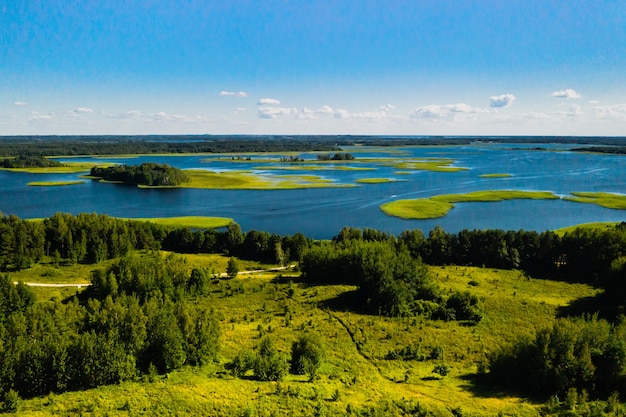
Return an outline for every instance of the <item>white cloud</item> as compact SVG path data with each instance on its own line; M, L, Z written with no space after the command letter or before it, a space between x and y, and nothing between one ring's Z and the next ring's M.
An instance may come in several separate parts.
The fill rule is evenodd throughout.
M325 105L316 110L317 113L324 114L333 114L334 112L333 108L327 105Z
M16 106L22 107L27 106L28 106L28 103L27 102L19 101L15 101L13 104Z
M613 119L622 121L626 121L626 104L615 104L617 105L596 106L592 108L595 117L601 119Z
M79 107L73 111L76 113L91 113L94 111L90 108L83 107Z
M440 119L455 119L469 115L473 115L483 113L488 113L488 110L481 108L476 108L464 103L456 103L458 104L420 106L413 110L410 114L411 117L417 119L429 120Z
M492 96L488 99L490 99L490 107L495 108L506 108L510 106L516 99L515 95L508 93L510 94L505 94L497 96Z
M554 91L551 95L552 97L559 98L572 99L576 99L581 98L581 95L576 91L572 89L563 89L565 90L560 90Z
M198 115L194 116L183 115L177 114L170 114L163 112L159 112L152 116L155 121L166 122L189 123L202 123L207 122L207 119L203 117Z
M589 100L588 103L594 105L600 104L599 103L599 101L597 100Z
M298 115L298 110L294 108L276 107L258 107L258 113L259 117L265 119L273 119L279 116L288 115Z
M276 99L270 98L261 98L258 102L257 104L260 105L279 105L280 103L280 101Z
M242 107L238 107L233 110L235 111L233 112L238 113L246 111L246 108Z
M386 104L381 106L380 105L380 110L384 111L388 111L393 110L397 107L391 104Z
M585 114L582 110L581 106L577 105L570 105L572 106L568 106L567 110L557 112L556 114L569 117L577 117L584 116Z
M31 114L29 118L30 120L41 121L48 121L53 119L53 115L51 114L41 114L37 112L31 112Z
M239 92L222 90L219 93L220 96L228 96L243 97L247 97L248 95L248 93L243 91L237 91Z

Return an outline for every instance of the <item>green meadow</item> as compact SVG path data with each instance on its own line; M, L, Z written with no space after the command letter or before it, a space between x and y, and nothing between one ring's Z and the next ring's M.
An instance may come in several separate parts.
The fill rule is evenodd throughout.
M19 405L19 416L90 415L128 416L133 415L243 415L260 416L283 415L416 415L467 416L500 415L539 416L540 404L482 384L476 374L488 355L516 339L553 323L559 309L580 298L594 296L598 291L586 285L536 279L517 271L450 266L431 268L431 273L440 287L447 291L470 291L480 297L485 314L477 325L470 326L454 321L447 322L416 317L394 318L362 314L344 309L341 305L352 296L356 287L345 285L304 285L297 271L242 273L235 280L213 280L208 296L197 296L193 302L218 313L221 331L219 360L202 367L186 367L163 375L145 376L116 385L22 400ZM262 382L249 375L234 377L226 366L243 349L254 349L262 336L270 336L280 353L289 354L291 344L303 331L313 331L320 335L325 348L325 357L316 377L311 382L307 376L289 375L279 382ZM91 265L39 265L17 273L9 273L14 280L55 283L62 282L86 283ZM202 267L220 273L225 271L229 258L219 255L184 255L189 268ZM41 302L66 298L77 289L34 288ZM429 358L422 360L391 358L390 354L408 346L415 346ZM434 373L433 368L444 362L451 370L445 377ZM257 270L271 266L244 262L243 269Z

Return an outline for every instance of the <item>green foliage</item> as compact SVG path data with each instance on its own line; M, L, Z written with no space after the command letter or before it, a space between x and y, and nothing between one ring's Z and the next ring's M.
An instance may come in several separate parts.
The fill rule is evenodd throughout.
M450 372L451 370L450 366L444 363L440 363L442 364L437 364L433 369L432 373L434 373L438 374L443 377L447 376Z
M233 360L228 365L228 369L230 369L232 373L235 377L240 377L244 376L247 372L254 369L257 358L256 354L252 351L248 349L244 349L239 351Z
M309 374L310 380L314 379L323 361L325 355L325 351L321 337L316 333L310 333L308 332L299 336L297 340L293 342L291 350L291 357L290 372L294 374L301 375Z
M147 163L143 163L137 166L121 165L115 165L108 167L92 167L90 175L93 177L101 178L108 181L112 181L149 186L176 186L191 180L185 173L179 169L165 164Z
M233 257L231 257L228 262L226 272L227 276L231 279L232 279L236 278L239 272L240 268L239 263L237 259Z
M0 161L0 168L22 168L45 167L59 167L64 165L59 162L54 160L41 157L23 156L21 155L14 158L7 158Z
M281 353L277 351L270 337L265 335L261 340L257 350L257 356L253 367L255 377L262 381L278 381L282 380L288 369L287 361Z
M492 380L502 385L532 393L564 396L571 389L580 391L584 390L596 398L606 398L613 392L622 390L626 381L626 323L612 325L603 320L592 318L587 320L579 319L558 319L551 328L538 331L533 339L521 339L514 346L496 353L490 358L489 367Z
M17 413L19 406L21 400L18 393L14 389L9 389L7 392L3 393L0 390L0 412L5 413Z

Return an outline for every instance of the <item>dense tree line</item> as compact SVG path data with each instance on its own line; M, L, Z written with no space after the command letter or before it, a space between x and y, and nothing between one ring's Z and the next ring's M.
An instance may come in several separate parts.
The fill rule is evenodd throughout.
M189 274L183 257L171 256L164 258L156 254L147 259L124 258L107 269L93 271L92 287L72 302L66 303L57 302L37 303L31 289L21 284L13 285L7 276L0 277L0 364L0 392L16 391L20 396L28 397L110 384L157 372L167 372L185 365L202 365L216 358L219 348L219 323L212 313L186 302L186 298L198 294L197 270Z
M7 158L0 161L0 167L5 168L22 168L45 167L57 167L64 166L60 162L53 160L41 157L24 156L20 155L20 156L13 158Z
M588 319L578 318L560 318L550 327L538 331L533 338L519 340L512 346L495 353L489 358L487 378L498 385L519 391L529 395L556 396L564 399L571 390L579 394L590 395L594 398L606 399L616 392L623 398L626 393L626 325L624 321L614 324L593 317Z
M19 156L100 155L145 154L211 153L292 152L337 151L336 141L317 136L289 137L277 136L247 136L181 135L152 135L148 136L10 136L0 137L0 155L7 156Z
M265 232L251 231L244 233L238 224L233 223L224 230L193 230L187 227L167 227L148 222L122 220L99 214L80 214L75 216L67 213L58 213L40 222L23 220L15 216L0 216L0 270L20 270L40 261L47 256L54 262L92 264L126 255L133 250L154 250L161 249L183 253L224 253L246 259L270 263L285 264L291 261L299 261L312 241L300 233L290 236L281 236Z
M359 308L373 314L404 317L420 314L434 319L453 320L462 320L475 323L481 320L482 314L477 297L467 293L454 292L448 297L444 296L434 282L427 266L418 258L413 257L404 245L391 240L380 240L344 239L331 242L320 242L305 253L301 265L304 281L316 284L349 284L358 286L356 302Z
M100 178L109 181L121 182L131 184L151 186L176 186L190 181L190 178L181 170L166 164L146 163L139 165L115 165L108 167L93 167L89 176Z

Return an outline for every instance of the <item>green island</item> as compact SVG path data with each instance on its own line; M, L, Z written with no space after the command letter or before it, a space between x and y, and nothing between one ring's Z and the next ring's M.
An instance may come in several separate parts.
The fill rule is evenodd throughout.
M454 203L473 202L495 202L514 199L558 199L560 198L551 192L535 191L509 190L490 190L486 191L479 191L462 194L437 195L429 198L397 200L383 204L380 208L385 214L406 219L427 219L443 217L454 207Z
M390 178L362 178L356 180L357 183L370 184L387 183L392 182L403 181L401 180Z
M102 214L57 214L33 223L11 216L0 216L0 361L0 411L27 416L78 415L225 415L362 416L409 415L441 417L497 415L536 416L619 416L626 411L620 399L626 382L626 324L622 319L626 265L626 225L576 228L564 233L467 229L456 234L435 227L427 236L417 229L395 235L371 229L344 228L331 240L315 241L301 234L280 236L254 230L246 232L232 222L223 230L113 218Z
M311 175L275 175L265 174L263 175L255 174L249 171L238 171L216 172L204 170L186 170L185 173L190 178L189 182L178 185L182 188L230 189L248 189L267 190L290 189L319 188L350 187L354 185L348 184L339 184L319 176Z
M389 166L402 170L411 170L416 171L420 170L424 171L445 172L457 172L467 170L469 168L452 166L456 161L452 159L442 158L425 158L423 159L411 159L392 161L388 161L378 160L382 165ZM363 160L367 160L365 157Z
M87 181L81 180L77 180L75 181L35 181L27 183L28 186L63 186L74 185L83 184Z
M563 197L564 200L582 203L595 204L606 208L624 210L626 209L626 195L601 192L572 192L570 196Z
M503 173L491 173L489 174L482 174L478 176L481 178L504 178L513 176L511 174Z

